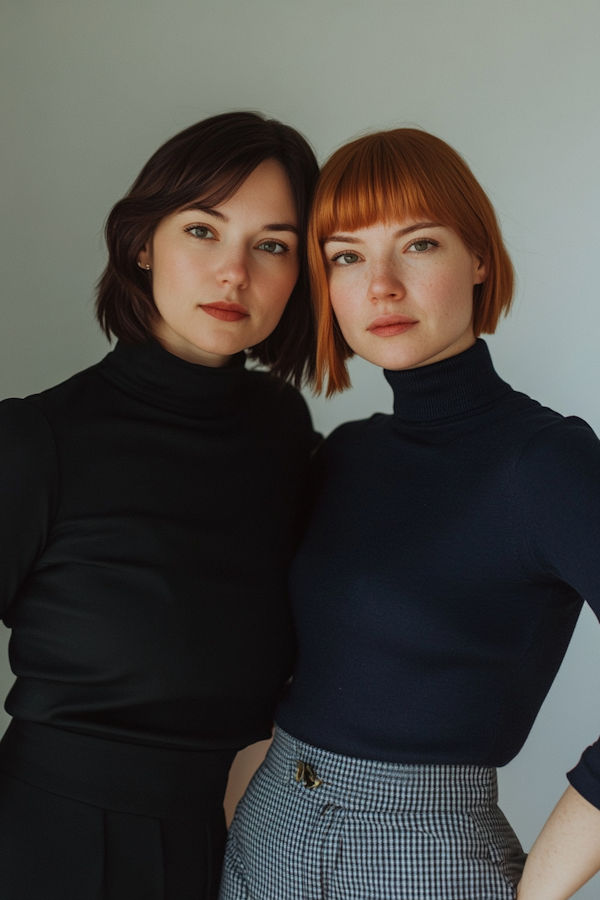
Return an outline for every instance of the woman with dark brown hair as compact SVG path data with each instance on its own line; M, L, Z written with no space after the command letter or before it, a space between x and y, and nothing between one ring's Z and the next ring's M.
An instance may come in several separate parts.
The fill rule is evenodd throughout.
M110 260L99 284L97 314L107 335L119 338L115 349L100 363L40 395L0 403L0 611L11 632L11 663L17 679L6 703L13 720L0 746L0 895L3 900L193 900L216 897L225 832L222 804L230 764L238 748L269 736L275 697L290 673L293 645L285 577L302 522L308 458L314 441L309 414L295 386L314 372L312 323L305 256L305 220L318 167L307 141L293 129L253 113L230 113L199 122L171 139L152 156L126 197L113 207L106 228ZM270 373L246 368L247 359L264 364Z

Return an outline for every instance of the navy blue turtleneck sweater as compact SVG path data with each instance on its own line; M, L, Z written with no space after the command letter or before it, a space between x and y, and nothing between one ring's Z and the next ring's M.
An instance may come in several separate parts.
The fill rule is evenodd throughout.
M394 413L343 425L330 436L316 457L320 491L313 518L292 568L291 587L299 641L299 662L290 693L278 710L277 721L286 731L306 742L349 756L403 763L505 765L520 749L561 663L584 599L600 614L600 443L585 421L573 417L565 418L508 387L494 372L486 344L480 340L463 354L420 369L384 373L394 392ZM587 750L569 778L582 795L600 808L600 746L599 742Z
M227 369L193 366L152 343L142 346L118 345L102 362L53 389L25 399L0 403L0 614L12 631L10 658L17 679L6 704L12 716L107 738L185 749L230 749L269 736L276 694L290 674L295 649L287 591L287 570L300 535L313 435L307 407L297 391L264 373L247 371L241 353Z

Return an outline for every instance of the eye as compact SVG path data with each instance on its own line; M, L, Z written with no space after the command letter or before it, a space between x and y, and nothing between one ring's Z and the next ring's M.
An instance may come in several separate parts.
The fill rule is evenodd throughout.
M428 251L432 247L439 246L438 242L431 239L417 239L410 244L408 249L418 253L422 253Z
M257 249L261 250L274 255L278 255L289 252L289 247L283 242L271 240L266 240L257 245Z
M350 251L344 251L332 257L331 261L335 264L341 266L347 266L359 261L360 258L358 254Z
M189 233L194 237L200 240L209 239L215 239L214 233L206 226L192 225L184 230Z

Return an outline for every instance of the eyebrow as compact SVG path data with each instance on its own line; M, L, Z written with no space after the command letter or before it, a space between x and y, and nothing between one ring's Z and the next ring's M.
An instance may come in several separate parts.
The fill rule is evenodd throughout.
M229 222L229 217L215 209L206 207L199 203L193 203L180 210L181 213L192 211L199 211L206 215L208 215L226 223ZM263 226L261 230L265 231L284 232L291 232L300 237L299 229L290 223L271 223Z
M439 227L443 227L440 223L430 222L420 222L399 230L394 233L394 237L398 238L420 229L424 228ZM354 244L359 243L363 243L361 240L356 238L351 235L343 234L334 234L324 238L323 243L333 242L348 243Z
M199 211L225 222L229 221L228 217L216 210L208 207L206 207L199 203L192 203L178 211L182 213L190 211Z
M285 223L271 223L273 224L268 224L263 227L263 230L267 231L284 232L291 232L295 234L299 237L300 233L299 229L295 226L291 224Z

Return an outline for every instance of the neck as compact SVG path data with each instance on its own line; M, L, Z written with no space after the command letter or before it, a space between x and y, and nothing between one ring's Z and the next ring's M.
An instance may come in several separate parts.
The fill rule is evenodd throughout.
M246 358L244 352L231 356L229 366L214 367L192 362L171 353L157 341L149 341L140 345L132 345L119 342L116 347L102 362L104 374L117 386L151 405L193 416L227 415L242 408L245 401L245 385L248 377L244 367Z
M464 334L456 341L439 353L434 356L412 366L406 368L421 368L441 361L464 352L475 344L476 338L471 326L468 332Z
M232 355L226 355L211 353L200 348L183 338L171 329L163 320L155 330L154 338L167 352L189 363L206 366L213 368L219 368L229 365Z
M394 393L394 416L400 422L429 422L469 413L496 400L511 389L495 372L486 343L479 338L475 343L463 352L425 366L397 371L385 370L384 374Z

